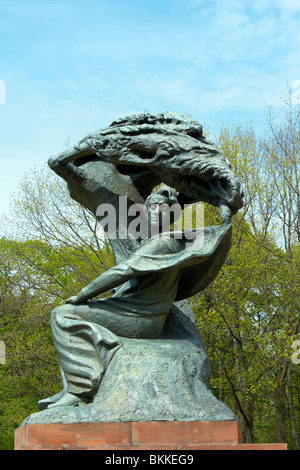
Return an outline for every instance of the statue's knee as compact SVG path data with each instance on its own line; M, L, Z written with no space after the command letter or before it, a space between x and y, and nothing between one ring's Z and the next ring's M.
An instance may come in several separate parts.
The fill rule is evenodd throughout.
M55 325L60 324L63 319L64 319L67 312L70 313L70 308L72 308L72 306L68 305L64 304L66 305L59 306L54 309L51 313L50 322L51 326Z

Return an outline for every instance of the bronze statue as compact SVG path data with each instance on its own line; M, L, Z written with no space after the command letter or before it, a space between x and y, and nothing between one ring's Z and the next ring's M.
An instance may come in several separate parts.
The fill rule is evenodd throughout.
M50 407L87 403L96 395L103 375L114 354L122 345L122 337L141 339L156 339L161 336L165 322L174 301L190 295L193 288L196 294L203 283L208 284L217 273L224 258L224 245L226 253L229 246L230 234L230 226L217 226L195 231L193 247L185 248L185 237L175 238L174 233L161 232L165 217L170 215L160 210L161 216L158 220L155 213L151 223L158 223L161 236L148 239L128 260L118 264L101 275L63 305L52 312L51 323L54 340L61 368L66 379L68 392ZM149 213L153 204L163 205L173 203L166 187L148 198ZM90 301L95 297L118 286L122 287L113 296L107 299ZM186 274L188 270L192 270L194 281L188 287L189 293L185 294ZM204 239L199 237L204 230Z
M186 299L201 291L214 280L225 260L231 245L231 218L243 205L239 182L226 159L202 134L202 126L189 116L176 113L162 113L157 115L144 114L119 120L109 126L86 137L73 148L48 160L50 167L68 183L71 197L94 213L101 223L98 210L100 204L111 204L119 215L119 196L126 196L130 208L135 204L145 204L150 220L158 225L157 234L148 238L121 237L122 230L132 221L118 216L115 236L110 239L115 258L115 266L104 273L51 313L51 324L62 376L63 390L53 397L39 402L40 413L32 414L25 422L123 421L236 419L233 413L209 392L209 361L193 315ZM163 204L183 206L198 201L205 201L218 207L222 224L210 227L198 227L190 233L166 230L163 209L158 219L150 209L154 203L161 209ZM113 289L113 295L104 299L93 299L101 294ZM152 190L161 183L165 183L157 192Z

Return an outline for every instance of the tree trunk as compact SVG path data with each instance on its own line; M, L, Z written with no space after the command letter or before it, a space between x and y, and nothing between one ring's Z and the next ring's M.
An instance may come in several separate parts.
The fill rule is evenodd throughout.
M223 371L223 364L221 358L221 354L219 357L219 400L222 401L223 401L223 389L221 385L222 381Z
M235 352L235 367L236 371L237 383L236 389L240 392L240 397L239 402L243 417L244 421L242 428L243 433L243 437L246 443L254 443L253 434L253 421L249 399L247 397L247 386L245 378L245 370L243 352L242 341L238 332L238 335L233 339L233 343Z
M286 427L285 420L286 416L285 411L285 403L286 399L284 387L283 385L279 383L276 388L275 393L276 414L277 430L277 442L280 443L286 442Z
M297 434L297 429L295 413L295 407L293 394L292 379L292 375L291 368L289 365L287 374L288 384L288 398L289 406L290 420L291 432L293 444L293 449L295 450L299 450L299 442Z

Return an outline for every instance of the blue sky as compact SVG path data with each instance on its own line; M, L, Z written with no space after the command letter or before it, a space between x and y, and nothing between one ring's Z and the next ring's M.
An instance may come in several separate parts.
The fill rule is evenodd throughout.
M30 168L43 165L51 154L57 153L64 149L67 142L74 144L88 133L109 125L114 119L146 111L151 112L174 111L187 113L208 127L211 133L217 133L222 125L251 121L259 132L265 119L266 105L280 106L280 97L286 86L300 80L300 0L55 0L0 0L0 213L7 211L10 197L18 188L20 178Z

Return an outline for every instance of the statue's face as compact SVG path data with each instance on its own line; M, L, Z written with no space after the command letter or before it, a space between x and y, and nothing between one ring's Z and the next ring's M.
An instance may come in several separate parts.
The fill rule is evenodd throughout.
M148 209L149 223L151 224L151 228L152 234L154 230L154 232L161 231L162 228L169 228L170 220L169 200L165 197L160 195L155 195L150 199Z

